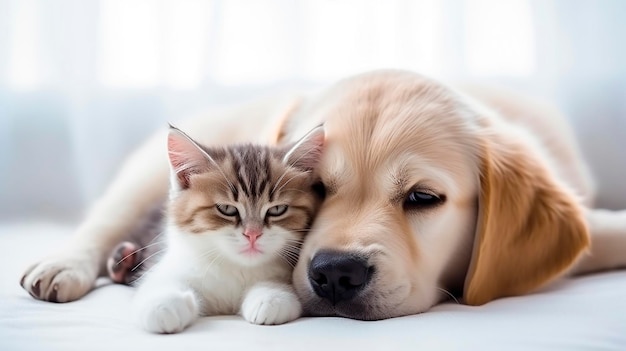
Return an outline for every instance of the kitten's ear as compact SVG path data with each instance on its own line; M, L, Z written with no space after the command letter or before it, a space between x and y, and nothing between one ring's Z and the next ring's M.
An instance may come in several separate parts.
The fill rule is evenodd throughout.
M283 162L294 167L309 171L308 170L314 169L317 165L321 157L325 138L325 131L323 125L321 125L313 129L288 150L283 159Z
M210 157L197 143L186 134L174 126L170 125L168 140L168 153L172 176L171 179L172 186L179 190L188 188L191 175L204 172L208 169Z

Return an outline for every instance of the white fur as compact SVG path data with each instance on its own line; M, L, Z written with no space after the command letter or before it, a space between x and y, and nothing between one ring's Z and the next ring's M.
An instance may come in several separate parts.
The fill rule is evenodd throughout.
M175 333L183 330L197 319L199 314L199 310L198 301L191 290L182 288L174 289L167 289L167 287L158 287L163 290L154 290L149 293L142 293L142 300L138 300L134 306L136 315L141 326L146 330L155 333Z
M233 229L198 234L184 233L171 224L167 229L168 248L163 257L142 279L134 300L134 313L139 325L147 331L159 333L170 333L179 332L192 323L199 315L242 314L250 323L263 324L278 324L287 322L300 317L301 307L289 283L291 279L291 267L277 256L277 252L284 244L290 233L279 229L266 230L263 236L259 238L257 247L265 252L252 260L239 253L245 247L244 238Z
M270 325L286 323L299 317L302 312L302 308L300 303L291 286L286 284L268 283L258 283L249 290L244 299L241 309L241 315L248 321L255 324L259 324Z

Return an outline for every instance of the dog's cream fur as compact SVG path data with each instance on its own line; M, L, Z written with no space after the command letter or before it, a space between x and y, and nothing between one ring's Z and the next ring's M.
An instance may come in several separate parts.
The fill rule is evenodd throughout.
M202 143L213 144L247 141L283 142L296 140L319 123L324 123L328 139L319 171L329 193L304 245L293 281L306 310L313 315L337 315L363 319L377 319L422 312L447 297L447 292L459 292L467 304L479 305L501 297L525 294L570 271L577 274L626 266L626 211L592 210L594 188L566 121L553 109L508 93L467 87L456 91L419 75L398 71L379 71L347 79L322 93L284 104L270 100L231 111L220 125L200 117L180 126ZM131 156L108 191L93 208L66 249L30 267L22 280L22 286L36 298L62 302L75 300L89 292L111 249L156 202L166 198L168 173L165 151L165 134L159 134ZM314 294L307 277L309 261L319 250L331 250L363 256L375 272L370 282L354 299L333 305ZM446 200L437 207L409 211L403 204L408 194L415 189L432 191Z

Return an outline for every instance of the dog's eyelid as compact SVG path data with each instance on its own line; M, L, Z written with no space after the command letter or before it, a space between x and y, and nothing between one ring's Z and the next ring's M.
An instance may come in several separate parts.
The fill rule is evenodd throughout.
M442 192L435 189L436 188L422 183L417 183L419 184L416 184L407 191L406 194L407 195L413 192L419 192L431 195L440 198L445 196Z
M404 195L402 199L402 205L405 210L428 210L440 206L446 202L446 195L433 190L432 188L418 185L414 187L406 193Z
M415 189L411 189L408 193L417 192L427 194L439 198L440 196L437 192L427 188L413 188Z

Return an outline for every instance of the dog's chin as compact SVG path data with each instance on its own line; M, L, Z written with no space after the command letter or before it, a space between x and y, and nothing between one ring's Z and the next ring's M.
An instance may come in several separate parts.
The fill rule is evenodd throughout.
M334 305L330 302L326 300L314 297L304 304L304 315L314 317L323 316L342 317L360 320L377 320L389 318L389 316L385 316L378 313L373 312L367 304L353 301L349 302L341 301Z
M392 305L384 302L382 303L376 302L376 299L370 298L366 295L347 301L340 301L334 304L328 300L319 297L312 292L300 297L303 303L304 313L305 316L316 317L322 316L333 317L343 317L352 319L370 321L379 320L402 316L408 314L414 314L424 311L402 311L398 305Z

